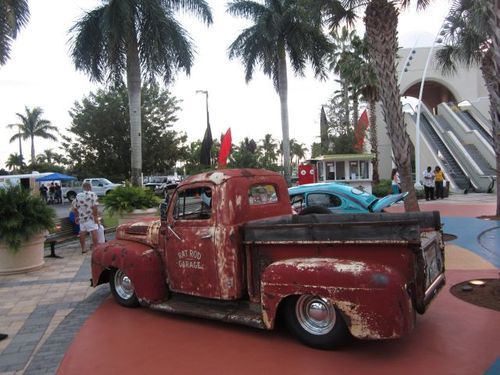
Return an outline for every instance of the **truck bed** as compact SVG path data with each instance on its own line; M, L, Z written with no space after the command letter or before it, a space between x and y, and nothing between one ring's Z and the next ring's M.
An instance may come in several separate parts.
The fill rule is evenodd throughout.
M440 215L438 211L432 212L392 213L325 214L295 215L287 215L248 222L243 228L243 236L245 244L297 242L298 241L335 243L350 242L354 240L358 243L368 242L373 243L387 242L396 243L419 244L421 240L421 233L427 231L436 231L441 229Z

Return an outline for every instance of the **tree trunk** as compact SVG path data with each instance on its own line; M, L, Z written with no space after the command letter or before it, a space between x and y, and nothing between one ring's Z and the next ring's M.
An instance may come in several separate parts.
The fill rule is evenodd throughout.
M287 74L286 54L284 46L280 46L278 68L278 89L280 101L283 142L283 153L284 175L286 181L289 186L291 184L290 153L289 127L288 110L288 97Z
M358 110L359 105L359 101L357 91L356 89L353 89L353 129L356 129L358 125L359 117L359 108Z
M376 102L372 97L369 102L369 107L370 139L371 151L374 156L372 160L373 174L373 182L375 185L379 184L380 180L378 169L378 149L377 130L376 125L377 127L376 106Z
M395 159L395 163L401 179L402 190L410 193L404 202L406 211L420 211L413 182L411 164L410 141L404 120L396 71L396 55L398 46L397 35L398 12L393 4L386 0L372 0L367 7L365 17L366 32L370 53L375 63L375 67L380 85L380 93L384 118Z
M34 138L34 135L32 134L30 135L31 143L31 164L35 164L36 160L35 155Z
M130 128L131 150L131 182L133 186L142 186L142 144L141 121L141 73L137 41L135 34L131 33L128 43L127 50L127 80L129 104Z
M500 189L498 184L500 183L500 0L492 0L490 6L490 26L493 31L492 40L492 53L493 71L492 84L487 86L489 90L490 98L490 107L492 122L493 135L496 157L496 195L497 201L496 212L496 216L500 216Z
M344 115L344 119L346 128L350 128L350 106L349 95L348 82L346 79L342 78L341 80L342 84L343 102L345 114Z

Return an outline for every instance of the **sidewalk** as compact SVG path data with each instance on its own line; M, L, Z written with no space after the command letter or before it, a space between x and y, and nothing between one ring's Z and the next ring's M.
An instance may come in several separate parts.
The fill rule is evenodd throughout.
M57 252L63 259L46 258L46 265L41 269L31 273L0 277L0 332L9 334L9 338L0 342L0 374L55 374L59 368L61 374L73 374L89 364L83 363L94 353L105 349L117 352L112 358L100 356L101 364L123 361L122 366L129 373L142 371L143 367L129 366L130 353L125 355L118 348L129 344L116 342L117 346L110 345L103 340L114 337L111 327L116 319L117 327L124 324L138 342L130 342L132 349L145 344L143 350L152 350L153 345L162 353L170 352L169 357L178 355L176 348L190 353L190 357L184 353L186 369L192 367L193 358L205 359L214 365L215 358L210 358L210 343L218 332L228 337L235 349L255 345L255 336L259 343L271 342L269 349L277 344L292 351L299 358L304 355L305 363L293 372L307 373L309 360L321 360L325 366L331 364L332 353L315 351L297 344L284 333L277 335L253 331L245 328L173 318L144 309L122 309L111 301L105 301L110 295L108 285L95 288L90 288L90 254L80 254L79 243L75 241L58 247ZM473 219L482 215L492 215L495 210L495 195L477 194L467 194L431 202L419 201L422 210L440 210L445 226L445 233L456 232L457 240L446 243L447 263L450 282L430 310L431 314L424 315L423 332L439 330L441 309L463 309L463 325L470 325L471 316L482 317L500 316L498 312L477 307L465 306L448 293L451 282L475 275L497 276L499 264L494 265L500 243L500 222ZM361 344L336 355L356 362L356 356L368 357L381 350L390 348L390 356L395 363L404 361L397 358L398 346L420 342L417 336L425 333L418 333L403 342ZM235 366L255 361L272 361L268 354L259 359L248 352L237 355L233 349L227 348L235 357L229 362L235 362ZM167 332L154 334L155 327L148 327L152 338L140 333L151 320L163 325ZM229 373L238 372L238 367L216 368L208 366L206 373ZM480 360L480 354L464 351L462 359ZM489 330L494 332L497 320L476 322L482 326L493 324ZM172 323L181 325L187 338L168 325ZM165 341L155 346L153 336L160 340L179 339L179 344ZM101 337L93 337L88 330L97 327L101 330ZM192 339L206 329L209 335L206 339L200 335L200 343ZM439 341L432 345L457 345L456 338L449 342ZM496 344L497 356L500 356L500 337L488 344ZM282 371L286 372L286 354L281 362ZM488 225L490 229L485 233L483 224ZM480 226L470 225L480 220ZM101 374L111 369L101 368ZM452 333L443 328L442 334ZM493 363L489 357L482 361ZM320 366L308 373L318 372ZM228 357L219 353L221 360ZM178 363L177 370L182 370L182 366ZM349 363L345 363L344 368L349 369ZM426 372L433 373L432 366ZM471 341L471 345L482 345ZM267 370L278 368L274 365ZM488 258L489 251L494 256ZM265 370L264 362L260 368ZM439 336L440 341L446 338ZM164 366L165 362L156 365Z

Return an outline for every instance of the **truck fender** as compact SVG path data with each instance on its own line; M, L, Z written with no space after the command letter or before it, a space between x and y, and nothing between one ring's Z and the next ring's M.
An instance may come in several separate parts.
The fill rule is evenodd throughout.
M99 245L93 250L92 257L92 285L95 286L109 281L109 273L110 269L114 268L122 270L131 280L134 286L136 295L141 302L146 303L163 300L167 294L167 290L163 265L161 258L157 251L144 244L123 240L113 240Z
M297 258L274 262L263 271L261 282L261 300L263 308L263 318L267 328L271 329L274 325L277 310L281 302L291 296L308 294L321 296L330 300L341 313L352 335L359 338L368 339L376 339L401 337L411 332L414 326L415 314L410 297L406 289L404 277L394 269L380 264L352 260L329 258Z

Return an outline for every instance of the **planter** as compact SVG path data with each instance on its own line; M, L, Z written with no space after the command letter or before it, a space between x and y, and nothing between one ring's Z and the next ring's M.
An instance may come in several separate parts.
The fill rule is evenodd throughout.
M119 218L118 223L119 225L130 222L137 221L142 217L145 217L158 216L158 212L157 208L151 208L147 209L136 209L131 212L122 214Z
M17 253L13 253L4 242L0 241L0 275L5 275L28 272L36 270L40 268L44 265L44 249L45 233L43 232L34 236L30 240L23 243L20 249Z

